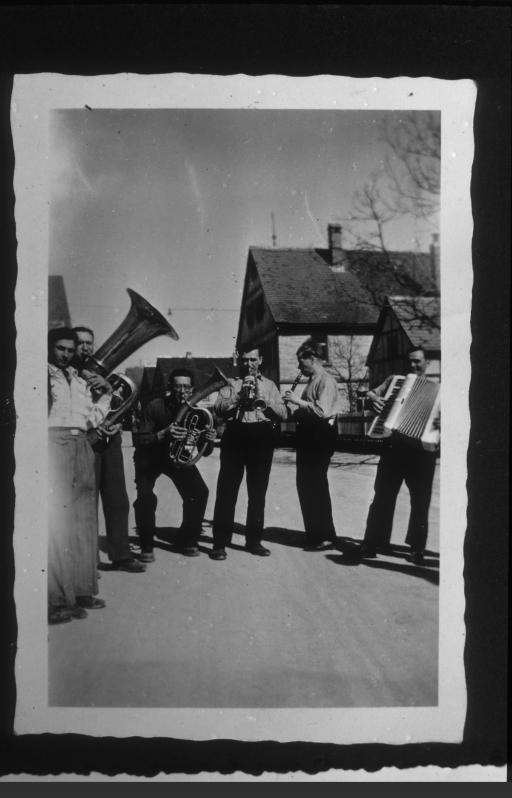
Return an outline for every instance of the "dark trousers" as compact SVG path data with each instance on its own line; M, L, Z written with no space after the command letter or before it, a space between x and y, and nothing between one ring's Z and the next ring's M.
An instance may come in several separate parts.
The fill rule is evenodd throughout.
M101 497L106 529L108 555L111 561L127 559L132 557L129 546L129 530L128 526L129 502L126 487L122 449L122 441L121 434L117 433L111 440L107 447L103 451L95 453L95 467L97 494Z
M397 496L404 480L409 490L411 509L406 540L413 550L423 551L426 545L428 534L428 517L436 459L436 454L417 449L402 447L391 447L383 452L378 465L374 488L375 494L369 510L364 541L371 546L380 547L390 543L394 514Z
M155 527L155 516L157 504L157 498L153 491L156 480L163 474L171 479L183 502L183 517L176 543L181 546L189 546L196 545L202 532L202 524L207 504L209 491L196 466L177 468L166 458L145 452L141 454L137 449L134 456L137 497L134 503L135 519L142 550L153 550Z
M328 540L334 541L337 537L332 516L332 506L327 475L329 464L335 448L336 430L326 422L313 420L297 423L296 452L296 484L304 525L307 545L316 545Z
M220 468L217 485L213 524L213 539L215 548L225 547L231 542L233 531L236 504L240 487L245 471L248 497L248 502L245 533L247 545L252 545L261 542L264 524L265 501L275 444L272 425L266 422L249 424L229 422L222 438L220 453Z

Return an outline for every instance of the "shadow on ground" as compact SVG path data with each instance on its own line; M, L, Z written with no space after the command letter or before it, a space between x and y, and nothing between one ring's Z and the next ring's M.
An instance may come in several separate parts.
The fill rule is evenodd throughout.
M439 585L439 561L434 557L426 557L422 565L415 565L411 563L405 563L391 562L377 558L375 559L365 559L357 560L349 557L345 554L337 555L327 554L326 557L333 563L347 567L353 567L366 566L376 570L384 570L403 573L408 575L417 577L436 585Z

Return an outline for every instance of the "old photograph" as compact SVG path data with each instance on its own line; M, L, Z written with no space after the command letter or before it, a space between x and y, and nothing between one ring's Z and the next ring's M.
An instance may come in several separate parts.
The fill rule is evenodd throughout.
M91 78L49 75L17 77L12 109L20 279L17 292L20 344L28 354L18 384L27 409L18 432L17 574L16 601L20 616L18 731L126 735L359 742L460 741L465 713L463 550L466 498L467 405L471 284L471 216L469 198L474 88L468 81L312 79L123 75ZM41 530L36 544L25 532L35 525ZM40 445L28 452L26 441L35 434Z

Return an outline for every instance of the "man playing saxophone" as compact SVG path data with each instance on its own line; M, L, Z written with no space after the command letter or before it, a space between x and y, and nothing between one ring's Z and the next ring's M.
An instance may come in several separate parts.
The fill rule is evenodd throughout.
M271 552L261 544L264 522L265 501L275 444L275 422L287 419L287 410L276 386L272 381L262 376L260 371L262 358L258 349L242 352L240 367L240 377L219 391L215 407L216 414L226 420L226 428L221 441L220 468L217 485L213 525L213 549L210 556L215 560L226 560L225 547L231 542L238 493L245 471L247 484L248 502L246 522L246 550L254 555L268 556Z
M134 503L135 519L141 546L140 560L147 563L154 561L154 541L157 498L153 490L156 481L163 473L173 482L183 502L183 519L175 544L178 551L187 556L199 555L198 543L202 528L202 523L208 499L208 489L195 464L181 469L170 457L170 447L177 441L185 441L192 433L185 427L176 424L175 420L180 408L191 398L193 391L193 375L188 369L176 369L169 375L167 396L154 398L143 408L139 429L133 433L135 474L137 497ZM203 433L209 444L202 455L211 454L217 431L213 427Z

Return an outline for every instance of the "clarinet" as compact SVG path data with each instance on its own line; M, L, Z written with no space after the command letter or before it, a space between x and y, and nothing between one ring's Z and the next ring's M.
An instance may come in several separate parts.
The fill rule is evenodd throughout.
M293 392L299 383L302 378L303 375L301 371L299 371L292 384L289 390Z

